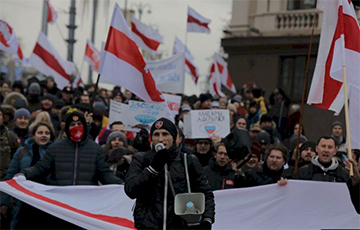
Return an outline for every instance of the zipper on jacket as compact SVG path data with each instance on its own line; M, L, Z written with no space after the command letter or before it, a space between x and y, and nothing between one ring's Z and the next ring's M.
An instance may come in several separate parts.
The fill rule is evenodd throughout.
M78 156L78 143L75 143L75 153L74 168L74 172L73 185L76 185L77 179L77 172Z

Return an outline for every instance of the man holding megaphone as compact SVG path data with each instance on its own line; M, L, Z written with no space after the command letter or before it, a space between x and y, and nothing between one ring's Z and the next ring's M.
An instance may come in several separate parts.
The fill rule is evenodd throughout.
M139 152L134 155L128 172L126 176L125 189L126 194L132 199L136 199L136 205L134 211L135 228L140 229L184 229L189 228L188 223L179 212L179 208L175 211L175 203L174 199L176 195L190 193L189 185L195 194L203 193L205 198L203 201L192 200L191 203L195 205L194 210L199 210L201 205L205 207L198 221L192 228L201 229L211 229L213 223L215 219L215 211L214 196L207 180L202 171L202 167L197 158L193 155L184 156L176 146L176 139L178 134L177 129L173 122L165 118L160 118L152 125L150 133L152 144L152 149L146 152ZM189 184L187 187L187 178L189 178ZM189 201L180 199L188 204ZM183 215L185 216L187 211L185 209ZM186 171L188 171L188 176L186 176ZM186 166L184 162L188 162Z

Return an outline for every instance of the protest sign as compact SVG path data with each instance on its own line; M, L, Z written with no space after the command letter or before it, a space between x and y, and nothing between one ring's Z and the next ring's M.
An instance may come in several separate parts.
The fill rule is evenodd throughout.
M184 121L184 133L186 138L209 138L214 134L219 136L224 137L230 133L229 110L191 110L189 114L185 116Z
M114 101L111 101L110 108L109 123L116 121L122 121L127 131L139 132L141 128L146 128L144 129L150 130L152 124L158 119L162 117L167 117L167 110L166 106L159 104L148 103L139 101L134 101L130 100L129 104L125 104Z
M156 83L158 89L162 92L180 93L184 93L184 55L182 52L171 57L164 59L156 61L151 61L147 62L146 67L151 73Z
M163 95L166 101L168 106L174 117L179 113L179 110L181 102L181 97L176 95L167 94L163 93Z

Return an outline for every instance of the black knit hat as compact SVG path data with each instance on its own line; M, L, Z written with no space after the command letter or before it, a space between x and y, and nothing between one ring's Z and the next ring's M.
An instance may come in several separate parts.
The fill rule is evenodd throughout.
M317 151L315 151L316 147L316 143L310 141L306 141L308 142L303 143L300 148L300 153L305 150L305 149L309 147L315 152Z
M72 108L68 110L65 116L65 132L67 135L67 137L70 137L69 128L71 122L76 121L80 121L83 125L84 133L82 141L86 139L87 137L87 126L86 121L84 115L77 110L78 109Z
M160 129L164 129L168 131L172 136L175 143L175 141L177 137L177 129L174 123L169 120L166 118L163 117L154 122L151 128L150 133L151 138L153 133L156 130Z
M212 98L211 94L205 93L207 94L200 94L200 98L199 98L201 103L205 102L207 100L211 100Z

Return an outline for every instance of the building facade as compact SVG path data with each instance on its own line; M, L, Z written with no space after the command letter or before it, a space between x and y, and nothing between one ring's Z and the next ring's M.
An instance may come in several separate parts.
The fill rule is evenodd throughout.
M253 82L266 91L266 99L274 89L280 87L289 96L293 103L301 103L308 55L312 31L313 35L305 97L306 102L315 66L320 37L322 18L322 13L316 9L316 0L233 0L232 18L228 28L224 30L225 36L222 40L223 51L228 54L228 67L234 83L239 90L244 83ZM330 135L332 123L337 120L342 121L345 127L344 111L338 116L333 116L333 112L316 108L312 106L304 105L303 120L306 136L313 141L323 135ZM359 19L360 14L357 8L356 12Z

